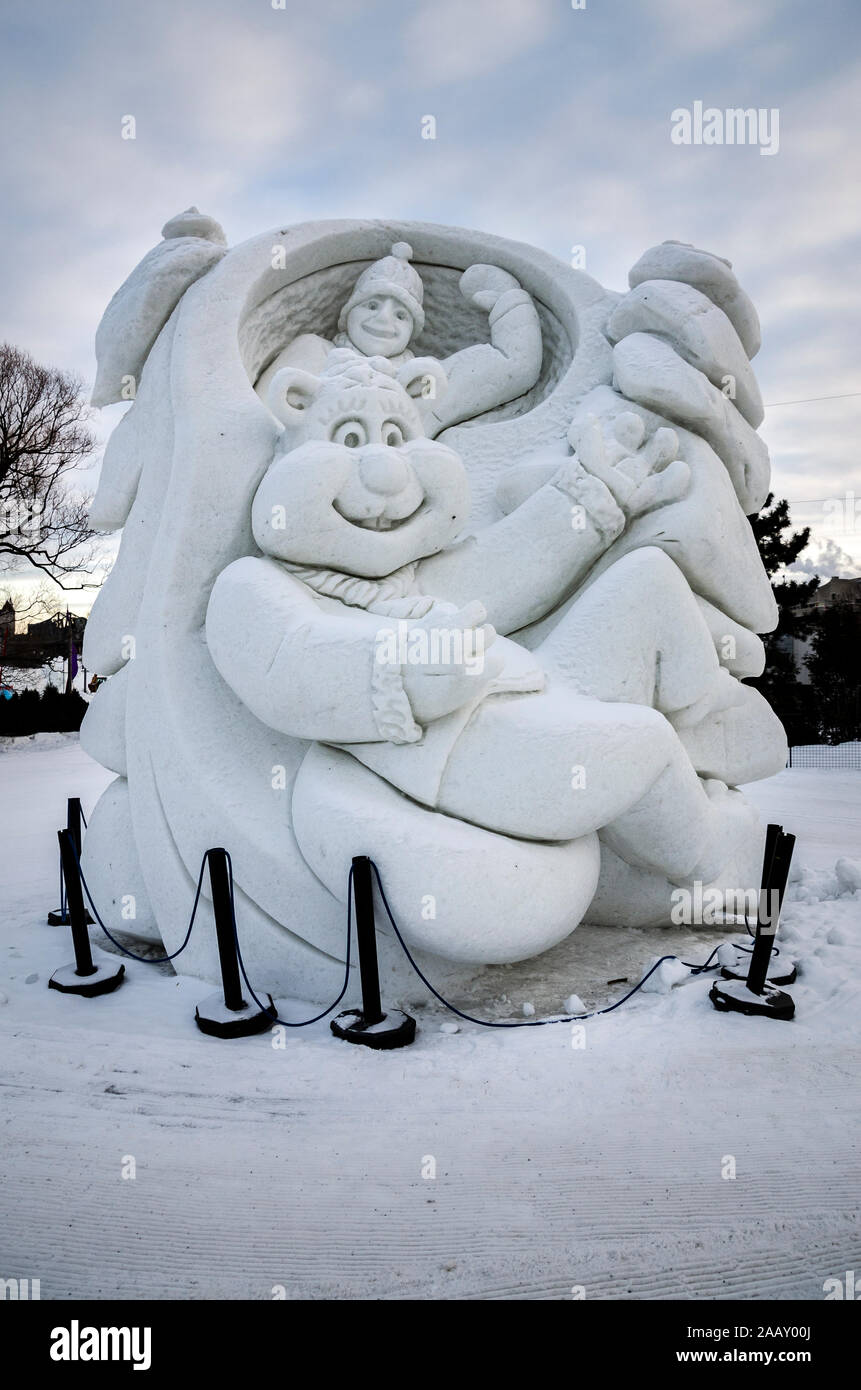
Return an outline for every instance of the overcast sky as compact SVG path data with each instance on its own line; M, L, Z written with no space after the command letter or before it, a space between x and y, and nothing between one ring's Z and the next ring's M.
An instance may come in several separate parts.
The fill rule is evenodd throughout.
M2 147L0 335L93 383L93 334L107 300L175 213L193 203L222 222L231 245L271 226L320 217L403 217L470 226L533 243L567 260L573 244L586 246L586 270L608 287L623 289L628 269L648 246L672 237L728 256L760 311L764 343L755 365L768 409L763 431L772 451L775 488L817 537L809 557L830 573L861 574L861 297L858 145L861 131L861 6L854 0L590 0L579 10L568 0L419 0L276 0L3 0L0 54L0 140ZM757 146L677 145L670 140L672 111L698 102L779 110L779 149L764 155ZM435 116L437 139L421 139L421 118ZM136 140L121 139L122 118L135 116ZM103 436L117 416L114 408L101 414Z

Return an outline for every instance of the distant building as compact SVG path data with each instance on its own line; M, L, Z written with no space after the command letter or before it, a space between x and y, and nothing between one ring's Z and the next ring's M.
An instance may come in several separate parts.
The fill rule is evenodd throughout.
M839 601L848 602L857 613L859 625L859 637L861 637L861 578L847 578L833 577L816 589L811 597L805 604L798 607L795 611L799 616L810 616L811 610L820 611ZM810 679L805 662L811 650L811 641L794 638L789 639L800 683L809 685Z
M41 642L57 641L61 639L65 632L65 623L55 617L28 624L27 633L28 638L34 641Z
M11 599L7 599L0 609L0 634L7 632L10 640L14 637L16 624L16 614L14 606Z
M808 602L808 607L823 608L839 600L847 600L855 607L861 610L861 578L847 578L833 577L816 590Z
M69 626L64 615L57 615L45 620L28 625L27 634L28 638L38 643L67 642L69 635ZM85 617L76 615L71 615L69 620L72 628L72 636L76 646L80 647L87 621Z

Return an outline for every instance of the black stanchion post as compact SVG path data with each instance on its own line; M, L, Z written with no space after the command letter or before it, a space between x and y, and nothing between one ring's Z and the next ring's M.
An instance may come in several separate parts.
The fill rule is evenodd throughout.
M76 962L76 975L81 976L91 976L97 971L92 958L91 946L84 916L85 911L82 889L78 872L72 833L68 830L58 832L63 875L66 887L66 898Z
M79 798L69 798L67 802L67 828L71 836L78 858L80 858L82 846L82 839L81 828L82 820L81 803Z
M362 1010L346 1010L331 1021L330 1027L334 1035L344 1040L379 1050L398 1048L413 1043L416 1032L416 1020L399 1010L382 1011L374 913L371 862L367 856L355 856L352 861L352 875L356 933L362 994Z
M795 1007L793 999L768 979L769 966L787 882L795 840L793 835L784 833L780 826L769 826L763 870L763 882L758 905L756 934L746 979L742 979L726 971L722 972L725 978L712 984L709 996L716 1009L785 1020L794 1018Z
M380 1023L384 1017L381 1005L372 882L370 861L365 855L353 859L353 882L357 944L358 948L363 1007L362 1011L365 1027Z
M767 828L761 877L760 896L761 903L763 894L768 892L772 879L775 851L780 837L783 833L783 826L769 822Z
M765 987L772 950L777 931L795 841L795 837L781 832L777 838L773 857L768 891L765 895L767 907L758 914L757 930L747 978L747 988L753 994L762 995Z
M214 849L209 852L208 862L210 881L225 1007L235 1013L247 1006L242 994L238 962L236 954L230 896L230 888L226 852L222 849Z
M775 899L775 852L783 832L782 826L770 823L767 828L759 895L757 901L756 924L767 920L772 913ZM797 973L794 962L787 958L773 958L772 949L769 945L770 959L766 966L767 978L770 983L779 986L792 983L796 979ZM747 980L751 963L751 951L739 949L731 962L722 964L721 974L724 979Z
M199 1029L206 1034L223 1038L234 1038L256 1034L271 1026L277 1013L271 996L267 995L270 1012L243 998L236 944L236 927L227 852L222 847L208 850L208 859L212 900L222 981L222 991L208 997L197 1006L195 1017Z
M81 830L82 816L81 803L79 798L67 798L67 829L71 835L74 848L79 862L82 850L82 834ZM69 921L68 906L66 910L52 911L47 914L47 925L64 925ZM84 919L88 924L92 924L93 919L84 907ZM63 875L65 882L65 871Z
M63 992L92 997L113 991L122 981L125 971L124 965L112 961L96 964L93 959L76 851L71 830L67 828L58 832L62 868L65 885L67 908L75 954L75 964L63 967L54 973L49 980L49 987Z

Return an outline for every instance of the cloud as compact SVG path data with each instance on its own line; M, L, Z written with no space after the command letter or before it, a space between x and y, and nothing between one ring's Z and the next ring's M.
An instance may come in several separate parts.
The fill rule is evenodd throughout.
M830 539L813 547L812 553L808 553L810 547L787 568L787 573L798 573L827 579L837 576L843 578L854 578L861 577L861 566L833 541Z
M553 26L552 7L542 0L446 0L433 0L417 7L403 29L403 50L412 79L429 85L472 79L494 71L543 41Z
M651 0L651 6L663 28L665 40L670 44L674 52L691 56L722 51L731 45L745 44L775 22L786 7L785 0L757 0L756 5L747 0L724 0L704 7L689 0Z

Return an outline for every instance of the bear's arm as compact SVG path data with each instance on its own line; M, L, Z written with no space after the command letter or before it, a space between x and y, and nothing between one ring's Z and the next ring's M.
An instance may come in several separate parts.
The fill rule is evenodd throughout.
M624 528L624 515L602 483L593 478L582 478L563 486L557 479L542 486L509 515L420 563L417 575L422 590L461 605L477 598L486 608L489 622L504 634L514 632L546 615L575 588L582 578Z
M413 723L405 696L391 685L400 668L382 667L376 662L377 634L385 620L344 606L342 612L326 612L284 568L272 559L247 557L230 564L213 585L206 616L206 640L213 661L220 674L247 707L267 726L298 738L338 743L416 740L422 732ZM400 717L404 725L400 739L391 726Z

